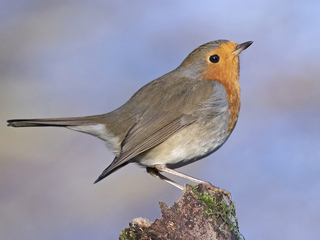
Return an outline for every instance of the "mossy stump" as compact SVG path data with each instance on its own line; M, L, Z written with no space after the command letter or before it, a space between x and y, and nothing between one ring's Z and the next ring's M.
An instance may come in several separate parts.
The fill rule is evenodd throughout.
M196 186L188 185L184 188L182 197L169 208L164 202L159 201L162 214L161 219L156 219L153 223L146 219L142 218L138 218L129 223L129 227L122 230L119 239L122 240L182 240L206 240L210 239L215 240L233 240L244 239L239 230L237 218L235 216L235 208L234 204L228 204L222 193L208 189L206 184L197 184Z

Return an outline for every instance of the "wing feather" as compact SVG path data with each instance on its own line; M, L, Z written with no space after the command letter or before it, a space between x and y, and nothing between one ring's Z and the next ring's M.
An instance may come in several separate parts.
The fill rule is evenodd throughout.
M141 121L134 125L125 138L122 144L122 150L119 156L115 158L113 162L107 167L95 182L95 183L101 180L128 163L130 159L132 159L141 153L146 151L160 144L165 141L179 131L184 128L195 122L197 118L192 115L182 115L174 119L170 118L173 114L168 113L161 116L161 119L154 115L147 117L142 117Z

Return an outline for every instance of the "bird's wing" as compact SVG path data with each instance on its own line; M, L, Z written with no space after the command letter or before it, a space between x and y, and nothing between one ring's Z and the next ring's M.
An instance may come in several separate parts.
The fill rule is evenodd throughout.
M188 126L196 121L197 117L191 114L184 114L178 115L168 112L160 114L144 114L139 122L136 123L130 130L122 143L122 149L120 155L114 159L114 160L103 172L96 181L95 183L101 180L109 175L121 167L127 164L129 160L135 157L141 153L156 146L160 144L169 138L182 129Z
M116 157L112 163L106 168L96 181L97 182L101 180L126 164L132 159L138 155L160 144L168 139L179 131L196 122L199 117L201 107L206 109L209 101L212 106L220 101L221 96L225 97L225 90L220 91L223 87L221 84L215 81L208 80L182 79L184 81L170 82L156 91L152 84L157 84L157 82L152 82L146 87L150 87L148 94L140 93L134 95L144 99L149 104L127 133L122 142L120 155ZM137 107L129 101L130 108L126 104L127 109ZM211 115L220 114L210 109Z

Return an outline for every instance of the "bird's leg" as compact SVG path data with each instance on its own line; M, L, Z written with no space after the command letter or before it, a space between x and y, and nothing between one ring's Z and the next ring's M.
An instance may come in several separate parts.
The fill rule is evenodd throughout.
M156 165L154 166L156 170L172 174L176 176L181 177L193 182L197 183L201 183L205 185L210 189L216 192L218 192L222 194L226 198L230 205L233 205L230 192L212 185L211 183L195 178L179 172L175 170L165 167L167 166L160 165Z
M184 178L190 181L197 183L209 183L204 181L203 181L199 179L194 178L185 174L181 173L177 171L166 167L162 165L155 165L155 168L159 171L160 171L172 174L179 177Z
M159 171L157 169L149 167L146 167L146 171L154 177L156 177L176 187L182 190L183 190L183 186L182 186L178 184L172 180L159 173Z

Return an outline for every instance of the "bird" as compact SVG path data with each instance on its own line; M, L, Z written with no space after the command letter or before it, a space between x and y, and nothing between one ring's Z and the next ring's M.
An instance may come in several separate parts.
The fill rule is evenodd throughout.
M107 147L116 155L110 165L105 169L94 183L98 182L130 163L136 163L146 168L148 173L180 189L184 187L161 173L173 174L196 183L209 183L174 170L204 158L219 149L226 141L234 129L238 119L241 102L240 95L239 75L240 71L239 54L254 42L250 41L238 44L228 40L221 39L203 44L191 52L176 69L150 82L141 88L124 104L113 111L99 115L80 117L32 119L13 119L7 121L8 126L17 127L62 127L92 135L106 142Z

